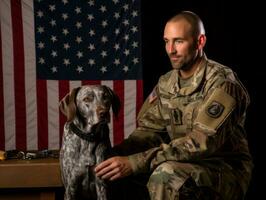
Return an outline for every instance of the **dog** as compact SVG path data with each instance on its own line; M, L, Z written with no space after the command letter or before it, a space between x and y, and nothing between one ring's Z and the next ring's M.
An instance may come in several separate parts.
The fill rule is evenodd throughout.
M118 96L109 87L102 85L87 85L75 88L68 93L59 103L59 107L62 113L67 117L67 121L64 126L62 145L60 151L60 166L62 175L62 179L65 189L64 200L79 200L83 199L94 200L106 200L108 195L107 192L107 185L103 180L95 176L94 170L94 166L106 159L111 149L108 124L110 121L110 108L112 107L113 112L117 117L120 107L120 102Z

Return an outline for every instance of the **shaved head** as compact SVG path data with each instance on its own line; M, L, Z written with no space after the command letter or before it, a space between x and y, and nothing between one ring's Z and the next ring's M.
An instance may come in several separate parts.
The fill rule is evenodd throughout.
M194 13L190 11L182 11L173 17L167 22L175 22L184 20L190 24L190 31L193 38L196 39L202 34L205 35L205 29L202 21L199 17L199 16Z

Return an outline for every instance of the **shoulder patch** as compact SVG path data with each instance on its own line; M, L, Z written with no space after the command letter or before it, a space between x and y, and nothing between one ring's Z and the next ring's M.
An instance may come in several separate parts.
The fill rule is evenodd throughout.
M207 100L204 102L199 110L199 113L194 122L195 127L206 127L206 129L215 131L216 130L220 127L220 125L224 122L235 107L236 101L235 99L220 88L216 88Z
M219 118L217 117L221 116L222 113L225 107L220 103L216 101L214 101L210 103L211 104L207 106L206 110L205 110L208 115L213 118Z
M156 88L155 87L149 96L148 99L149 99L149 103L153 103L157 98Z

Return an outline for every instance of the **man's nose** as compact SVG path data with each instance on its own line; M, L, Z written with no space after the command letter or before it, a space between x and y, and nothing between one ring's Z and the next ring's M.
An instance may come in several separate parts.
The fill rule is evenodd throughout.
M174 43L169 43L168 46L167 50L168 54L171 54L176 53L176 49Z

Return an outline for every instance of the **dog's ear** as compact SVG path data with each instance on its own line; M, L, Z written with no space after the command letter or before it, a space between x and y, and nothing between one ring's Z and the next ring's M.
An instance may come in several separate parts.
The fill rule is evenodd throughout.
M111 99L112 109L115 116L116 117L118 117L119 109L120 111L121 105L120 100L117 94L115 94L113 90L106 86L103 86L107 91Z
M67 120L68 122L73 120L76 114L76 105L75 100L77 93L80 88L81 87L78 87L73 89L60 101L59 106L59 107L61 111L67 118Z

